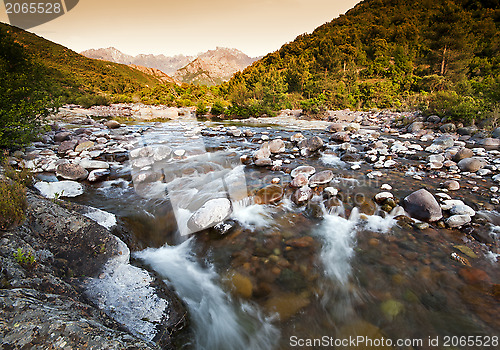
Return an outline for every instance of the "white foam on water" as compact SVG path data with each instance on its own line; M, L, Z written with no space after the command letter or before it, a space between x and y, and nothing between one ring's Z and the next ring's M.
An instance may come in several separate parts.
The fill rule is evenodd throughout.
M135 335L142 339L151 341L157 333L157 326L161 322L168 304L166 300L158 297L154 290L150 285L153 280L149 273L144 270L129 264L130 251L122 241L115 237L118 241L120 253L107 262L101 275L97 278L90 278L86 280L86 294L103 311L118 322L124 325Z
M233 211L230 218L232 218L240 223L244 228L253 230L256 229L261 229L270 226L273 220L272 215L272 211L271 207L267 205L253 204L249 198L237 202L233 202Z
M88 206L88 211L85 213L83 215L98 223L100 225L108 229L109 229L116 225L117 223L116 216L113 214L103 210L95 208L89 207Z
M192 251L190 239L177 246L166 246L156 249L149 248L134 255L148 264L162 276L166 279L166 283L174 287L180 298L183 299L189 309L194 331L194 347L198 350L238 350L242 349L263 350L273 349L276 345L279 338L279 332L272 324L270 319L264 317L255 306L244 302L239 305L232 300L231 296L224 291L219 284L219 277L212 266L203 267L196 261Z
M322 154L321 159L322 162L326 165L332 166L335 167L345 167L346 165L346 163L339 158L339 157L334 154Z
M492 251L488 251L485 255L485 256L490 262L494 264L498 262L498 258L500 257L500 254L494 253Z
M356 234L356 226L358 219L358 213L355 207L351 214L351 219L346 219L336 215L326 214L323 220L315 231L316 235L320 236L323 242L321 250L320 257L325 269L325 274L330 278L337 281L343 285L347 284L351 271L351 266L350 261L354 255L354 246Z

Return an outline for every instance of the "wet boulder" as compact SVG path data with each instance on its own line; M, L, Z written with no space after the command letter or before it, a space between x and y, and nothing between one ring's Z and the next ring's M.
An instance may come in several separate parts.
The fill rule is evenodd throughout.
M320 185L329 183L333 178L334 176L333 172L330 170L326 170L318 173L312 176L309 180L309 184L312 188L313 187Z
M88 181L93 182L99 181L103 179L110 174L110 170L108 169L95 169L90 172L88 176Z
M440 128L440 131L444 133L452 133L456 131L456 126L452 123L445 123L447 124L443 124Z
M442 218L442 212L441 208L438 203L434 197L431 193L424 189L419 190L414 192L404 198L403 202L403 206L406 211L413 217L420 220L429 222L433 222L438 220Z
M468 215L453 215L448 218L447 218L445 222L448 227L453 228L460 227L470 222L471 222L471 217Z
M308 151L312 153L313 152L317 151L323 147L324 145L323 141L320 137L316 136L311 137L311 138L304 140L299 143L299 147Z
M291 171L291 177L294 178L300 174L302 174L306 176L307 177L309 177L316 172L315 168L311 166L299 166Z
M77 164L65 163L66 164L61 164L57 166L56 171L56 175L65 179L70 180L82 180L86 179L88 175L88 171L84 168L81 166Z
M299 142L304 139L305 139L304 135L301 133L297 133L295 134L290 137L290 141L293 142Z
M109 169L109 165L108 163L104 161L92 160L84 158L79 163L79 165L88 170L101 169Z
M77 144L77 142L75 141L65 141L61 143L58 148L57 151L59 155L65 155L65 154L74 150Z
M456 162L458 162L463 159L468 158L470 158L474 156L474 152L471 149L467 148L464 147L464 148L459 149L457 153L453 156L453 160Z
M270 152L274 154L277 153L283 153L285 150L285 144L283 140L281 139L276 139L269 142L269 148Z
M73 133L66 131L62 131L64 132L60 132L56 134L55 133L54 140L56 142L61 142L69 140L72 134Z
M268 166L272 165L272 160L269 158L262 158L255 160L254 163L256 166L265 167L263 166Z
M332 133L339 132L343 131L344 127L345 126L341 123L332 123L327 127L327 131Z
M215 225L221 222L227 218L231 213L231 202L226 198L218 198L209 200L193 213L188 221L188 228L191 230L196 232Z
M300 205L304 204L312 198L313 194L312 190L309 186L304 186L297 189L292 196L292 200L295 204Z
M448 180L444 182L443 187L450 191L455 191L460 189L460 185L458 181L454 180Z
M460 160L457 164L461 171L468 172L476 172L481 169L485 166L485 162L481 159L473 157L471 158L467 158Z
M408 126L407 131L407 132L411 133L415 133L423 129L424 129L424 123L422 122L414 122Z
M270 158L271 154L270 148L268 142L264 142L266 143L263 143L260 149L253 154L253 157L254 161L259 159Z
M332 134L330 138L332 141L337 142L349 142L350 140L350 138L349 133L345 132L337 132L333 134Z
M295 187L300 187L305 186L309 184L309 181L307 176L301 173L300 173L291 181L290 186Z
M120 127L121 125L118 121L114 120L110 120L105 123L105 126L110 129L116 129Z

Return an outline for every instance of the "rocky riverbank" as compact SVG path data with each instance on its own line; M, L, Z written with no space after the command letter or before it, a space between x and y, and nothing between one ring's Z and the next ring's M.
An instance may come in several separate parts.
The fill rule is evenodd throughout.
M93 213L89 209L65 202L47 200L29 190L27 196L28 207L25 222L14 230L0 232L0 316L0 346L5 349L23 348L38 349L56 348L67 349L173 349L175 338L188 323L183 305L154 275L129 264L129 249L104 227L78 212ZM136 302L122 309L119 299L136 298ZM90 296L88 284L95 285L96 294ZM142 314L146 314L141 321L136 318ZM156 307L156 316L149 311ZM133 296L126 288L134 289Z
M219 122L200 122L190 116L168 123L158 123L138 121L122 124L123 120L96 119L79 112L57 120L51 130L24 152L15 152L9 160L13 166L25 164L35 173L37 180L34 186L43 196L54 199L69 197L86 204L92 200L99 201L99 207L124 216L118 217L102 210L78 209L82 214L111 229L123 218L135 229L128 243L140 243L132 248L161 247L177 229L183 234L204 231L196 237L206 245L205 250L242 248L230 254L230 278L236 296L256 299L270 312L276 311L285 319L289 319L312 303L308 289L319 278L314 259L320 238L310 234L311 225L321 219L324 232L337 220L349 233L357 224L370 233L358 244L366 250L362 258L384 256L391 271L402 262L423 271L435 269L454 279L449 281L458 288L472 287L474 296L492 307L471 305L483 321L494 327L497 323L492 319L498 298L498 272L488 264L495 263L500 252L497 233L500 225L500 129L489 131L450 123L435 116L425 118L418 113L332 111L329 120L310 120L295 111L283 111L278 117ZM128 248L116 243L125 260L115 253L104 257L82 288L93 304L141 339L156 339L157 335L147 321L127 323L133 314L136 320L150 319L155 326L162 318L161 312L146 312L115 299L110 290L128 291L130 285L118 288L115 280L132 275L151 281L144 273L128 265ZM149 310L171 310L168 303L159 298L147 305ZM245 199L257 213L254 217L235 205ZM273 207L282 212L274 230L269 222ZM158 227L133 218L142 210ZM178 188L181 216L171 210ZM148 299L151 282L147 282L139 294L141 299ZM398 237L379 235L393 226L397 225ZM272 230L261 237L251 229L261 222L260 230ZM442 248L437 257L432 247L439 244ZM200 188L188 188L195 179ZM403 251L399 257L390 255L397 250ZM179 217L187 227L184 232ZM156 207L149 201L162 203ZM427 291L421 291L424 301ZM293 300L295 304L281 301Z

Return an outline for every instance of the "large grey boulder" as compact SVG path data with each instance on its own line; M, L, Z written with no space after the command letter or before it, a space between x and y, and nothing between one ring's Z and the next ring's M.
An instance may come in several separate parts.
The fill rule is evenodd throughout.
M463 159L473 157L474 153L471 149L467 148L463 147L465 148L458 149L460 150L453 156L453 160L456 162L458 162Z
M492 137L496 138L500 138L500 127L497 127L492 133Z
M269 149L271 153L281 153L285 151L285 144L283 140L281 139L276 139L269 142Z
M414 122L408 126L407 131L407 132L412 133L414 133L419 131L423 129L424 129L424 123L422 122Z
M403 202L403 206L406 211L413 217L423 221L432 222L436 221L442 218L442 212L441 208L438 203L434 197L431 193L424 189L419 190L414 192L404 198Z
M84 168L81 166L77 164L65 163L66 164L61 164L57 167L56 171L56 175L68 180L82 180L86 179L88 175L88 171Z
M193 213L188 221L188 228L194 232L202 230L206 228L211 227L221 222L227 218L231 213L231 205L230 201L226 198L218 198L209 200Z
M468 172L476 172L481 169L485 166L485 162L481 159L473 157L474 158L467 158L460 160L457 164L461 171Z

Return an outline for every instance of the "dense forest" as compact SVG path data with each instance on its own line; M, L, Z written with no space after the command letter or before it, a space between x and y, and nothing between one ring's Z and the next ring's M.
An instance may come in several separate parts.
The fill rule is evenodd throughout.
M470 121L496 109L498 114L500 95L500 8L498 0L365 0L340 17L316 29L313 33L300 36L277 51L269 54L229 81L228 98L240 113L260 114L283 108L303 108L315 114L327 109L351 108L358 109L385 108L403 109L419 108L452 117Z

